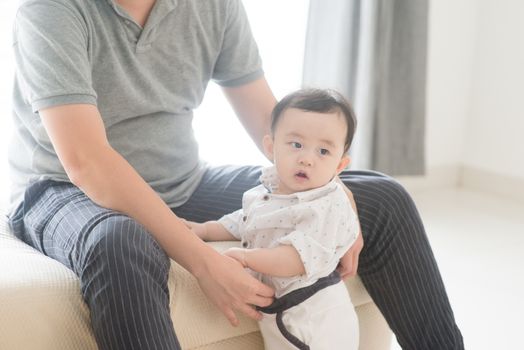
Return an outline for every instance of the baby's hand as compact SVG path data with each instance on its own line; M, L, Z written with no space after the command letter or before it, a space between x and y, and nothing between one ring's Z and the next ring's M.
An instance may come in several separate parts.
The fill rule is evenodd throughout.
M246 259L246 249L233 247L226 250L223 254L236 260L245 268L249 267L248 266Z

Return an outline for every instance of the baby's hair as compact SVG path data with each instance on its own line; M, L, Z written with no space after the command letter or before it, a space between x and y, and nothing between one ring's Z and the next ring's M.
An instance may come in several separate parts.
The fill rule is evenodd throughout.
M272 111L271 131L274 135L278 121L283 113L288 109L293 108L302 110L307 112L330 113L341 113L345 118L347 126L347 131L344 152L347 152L352 142L356 127L356 118L353 109L347 100L337 91L329 89L320 89L308 88L295 91L289 94L279 101Z

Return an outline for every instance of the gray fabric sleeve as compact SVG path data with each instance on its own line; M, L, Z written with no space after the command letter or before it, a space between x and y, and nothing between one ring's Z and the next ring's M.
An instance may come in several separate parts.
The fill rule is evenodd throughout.
M96 104L96 94L92 86L90 65L88 55L88 36L87 27L77 11L63 4L53 1L29 1L19 8L15 21L13 48L17 64L17 78L22 90L25 99L31 106L34 113L43 108L64 104L81 103Z
M240 0L230 0L228 3L226 26L222 44L221 51L215 64L213 75L213 80L220 85L225 87L238 86L255 80L263 75L262 65L257 45L253 37L245 10Z

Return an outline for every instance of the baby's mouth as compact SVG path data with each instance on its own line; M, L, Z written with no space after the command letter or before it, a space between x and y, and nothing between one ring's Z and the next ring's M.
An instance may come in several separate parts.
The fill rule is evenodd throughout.
M298 172L294 175L297 177L303 179L308 179L308 177L306 173L301 171L299 172Z

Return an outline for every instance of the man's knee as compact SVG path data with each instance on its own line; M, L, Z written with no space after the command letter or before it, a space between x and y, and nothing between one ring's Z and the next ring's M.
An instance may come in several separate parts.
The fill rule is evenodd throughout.
M387 176L376 176L361 182L355 194L364 241L364 249L361 255L362 265L366 265L370 260L374 265L377 261L386 261L390 255L384 252L398 251L404 245L403 241L424 240L425 235L418 211L411 197L402 185L392 178Z
M403 212L410 211L414 209L412 198L406 190L401 184L391 177L385 176L386 177L375 178L376 196L379 196L381 202L386 209L394 209Z
M141 225L134 220L124 215L112 215L99 222L87 236L91 242L85 256L82 270L79 275L83 283L100 276L110 283L112 279L143 277L133 275L149 274L161 279L167 279L170 263L169 258L149 232Z
M379 222L397 223L406 219L410 220L413 219L418 220L419 218L417 209L410 195L403 186L391 177L383 175L379 176L371 176L361 179L356 183L348 183L349 187L353 192L362 224L376 227Z

